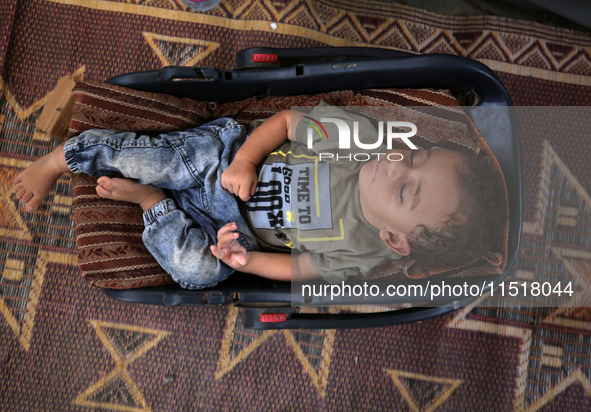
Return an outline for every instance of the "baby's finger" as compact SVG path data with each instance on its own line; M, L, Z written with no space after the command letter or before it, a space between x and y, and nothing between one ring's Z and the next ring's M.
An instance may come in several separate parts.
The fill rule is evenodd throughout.
M211 251L214 256L220 260L222 260L224 259L226 255L224 251L219 249L217 246L213 245L211 245L210 248Z
M227 248L230 246L231 242L236 240L239 236L239 234L235 232L228 232L230 233L226 233L220 237L218 237L218 240L217 244L218 248L222 249Z
M231 182L227 182L226 187L225 187L227 191L231 193L234 194L234 190L233 183Z
M227 176L225 172L225 170L222 174L220 181L221 184L223 188L227 190L227 185L228 187L227 180L228 182Z
M246 201L248 201L249 200L251 196L250 191L250 186L248 185L241 185L238 196L239 196L241 200Z
M237 229L237 226L235 222L231 222L226 224L219 229L217 233L218 239L225 234L229 232L233 231Z

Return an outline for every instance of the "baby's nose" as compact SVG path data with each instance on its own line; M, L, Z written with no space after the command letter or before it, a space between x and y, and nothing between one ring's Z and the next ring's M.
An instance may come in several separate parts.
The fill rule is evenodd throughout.
M388 173L390 178L396 178L403 177L407 174L409 170L408 166L404 160L400 161L389 161L388 169Z

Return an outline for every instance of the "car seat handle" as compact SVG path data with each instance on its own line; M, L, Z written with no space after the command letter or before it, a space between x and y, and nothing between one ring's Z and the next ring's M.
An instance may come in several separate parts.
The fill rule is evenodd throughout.
M455 302L438 307L415 307L375 313L312 313L292 312L291 308L279 309L244 308L244 324L246 328L262 330L273 329L338 329L369 328L400 325L408 323L418 322L449 313L455 311L469 302Z

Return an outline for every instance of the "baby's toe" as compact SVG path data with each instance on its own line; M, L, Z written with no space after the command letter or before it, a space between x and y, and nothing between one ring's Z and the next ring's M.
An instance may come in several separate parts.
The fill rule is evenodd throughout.
M111 198L112 194L112 192L106 189L105 188L102 184L100 184L96 187L96 191L99 196L103 198Z
M31 192L27 191L23 189L18 193L22 193L20 197L19 198L17 193L17 198L23 203L29 203L34 196L35 195Z
M26 189L21 187L22 188L15 188L15 194L17 199L20 200L21 200L26 192Z
M23 203L26 203L26 207L27 211L32 212L37 210L41 205L42 199L41 200L38 196L34 196L28 201L23 201Z
M103 188L108 191L112 192L116 185L114 181L115 180L105 176L101 176L97 181L98 184Z

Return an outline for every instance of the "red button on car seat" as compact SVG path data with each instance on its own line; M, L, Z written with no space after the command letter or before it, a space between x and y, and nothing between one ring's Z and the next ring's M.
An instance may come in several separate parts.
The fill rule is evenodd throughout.
M260 317L260 321L263 323L272 323L285 322L287 317L285 313L262 313Z
M254 54L252 58L253 62L256 63L277 63L278 61L278 55L274 54Z

